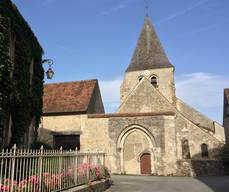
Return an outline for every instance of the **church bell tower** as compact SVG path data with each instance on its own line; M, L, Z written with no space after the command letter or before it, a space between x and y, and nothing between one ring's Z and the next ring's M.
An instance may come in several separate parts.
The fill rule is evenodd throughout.
M170 103L174 103L175 99L174 73L174 67L169 61L163 49L155 31L151 22L149 16L146 16L143 27L130 63L126 71L125 72L124 79L122 83L120 92L121 94L121 103L123 103L127 97L140 82L143 78L147 78L154 88L156 88Z

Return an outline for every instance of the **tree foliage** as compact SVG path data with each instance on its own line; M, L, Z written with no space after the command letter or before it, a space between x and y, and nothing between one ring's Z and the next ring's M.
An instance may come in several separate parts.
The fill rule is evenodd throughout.
M229 144L225 144L220 150L218 155L218 159L219 157L221 160L229 162Z

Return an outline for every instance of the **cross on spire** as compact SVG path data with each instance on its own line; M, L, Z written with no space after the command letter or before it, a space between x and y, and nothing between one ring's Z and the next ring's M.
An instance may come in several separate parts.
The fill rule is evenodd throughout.
M145 0L145 6L146 12L146 16L149 16L149 0Z

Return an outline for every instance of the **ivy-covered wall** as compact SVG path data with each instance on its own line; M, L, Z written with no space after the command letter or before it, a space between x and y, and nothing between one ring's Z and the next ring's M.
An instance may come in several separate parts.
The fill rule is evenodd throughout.
M29 132L29 127L33 119L35 119L34 125L37 130L39 123L42 111L43 82L44 74L42 63L42 57L43 51L37 39L34 35L26 21L23 18L13 3L9 0L0 0L0 148L6 145L7 125L11 116L12 121L11 132L11 140L9 145L16 143L17 145L22 146L26 143L26 139L25 135ZM15 37L13 42L14 50L14 60L10 59L9 51L11 48L12 40L11 36ZM32 59L34 64L33 71L32 83L30 83L30 79L31 73L30 74Z

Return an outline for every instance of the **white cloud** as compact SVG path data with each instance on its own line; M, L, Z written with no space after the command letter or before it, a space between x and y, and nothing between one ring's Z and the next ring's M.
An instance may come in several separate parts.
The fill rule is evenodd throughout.
M194 35L200 33L206 32L213 29L225 24L228 24L229 21L227 17L225 20L220 20L219 22L208 25L200 28L189 31L183 34L183 36L192 35Z
M211 118L220 122L222 118L223 98L223 90L225 87L229 87L229 77L223 76L207 73L201 72L196 73L178 75L176 78L176 93L179 98L186 102ZM121 76L113 80L103 81L100 82L100 86L102 95L106 110L106 112L115 112L120 104L120 87L122 80Z
M210 108L217 108L222 106L223 90L224 88L229 86L229 77L212 74L208 73L200 72L199 73L195 73L182 75L177 77L176 86L176 95L185 101L196 106L207 109Z
M204 114L208 117L216 121L221 123L222 122L223 114L223 89L227 87L229 87L229 77L227 76L222 76L208 73L200 72L198 73L186 74L178 76L177 75L176 82L176 93L177 97L178 97Z
M103 15L108 15L118 11L125 8L127 6L123 4L120 4L116 6L105 11L100 14Z
M107 10L102 12L102 13L99 14L103 15L109 15L113 13L117 12L122 9L124 9L131 3L137 0L122 0L121 3L117 4L116 6L112 7Z
M197 2L189 7L188 7L173 14L168 16L165 18L161 20L156 24L159 24L164 23L168 21L184 15L189 12L195 9L208 2L210 0L201 0Z

